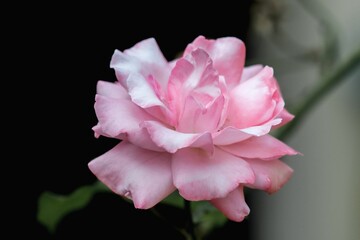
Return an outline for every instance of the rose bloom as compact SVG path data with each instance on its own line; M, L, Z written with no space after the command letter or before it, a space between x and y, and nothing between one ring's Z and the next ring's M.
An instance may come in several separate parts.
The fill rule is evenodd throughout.
M250 210L244 199L244 187L263 190L269 193L273 193L280 189L291 177L293 170L279 159L281 156L298 154L295 150L270 135L270 129L284 125L294 117L284 109L284 101L271 67L259 65L244 67L245 55L245 44L234 36L210 40L200 36L187 46L181 58L168 62L164 57L154 39L149 38L122 52L117 50L113 54L110 66L115 70L117 81L113 83L105 81L98 81L95 107L98 123L93 128L96 137L103 136L122 140L115 147L90 162L89 167L95 176L114 192L132 200L136 208L147 209L152 207L176 190L185 199L191 201L207 200L231 220L240 222L249 214Z

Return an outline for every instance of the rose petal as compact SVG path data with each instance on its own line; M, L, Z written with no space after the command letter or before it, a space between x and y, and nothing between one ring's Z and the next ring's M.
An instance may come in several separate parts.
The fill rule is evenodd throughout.
M154 106L160 106L165 107L163 102L159 99L155 92L155 91L146 79L141 75L137 73L131 73L128 78L126 82L127 82L128 91L130 96L131 96L132 101L142 108L146 108Z
M173 130L165 126L158 122L152 121L146 121L141 124L141 127L144 127L149 133L153 142L157 144L160 147L171 153L174 153L180 149L188 147L192 147L201 148L205 150L210 153L214 152L213 151L213 145L212 138L210 133L201 133L197 134L183 133Z
M273 126L275 126L281 123L281 119L275 119L270 121L263 125L240 129L234 127L228 126L221 130L217 132L213 133L213 141L215 145L228 145L243 141L253 136L262 136L269 133Z
M254 172L256 177L256 181L250 184L246 184L247 187L263 190L269 193L273 193L277 191L289 180L292 175L293 171L288 165L284 163L280 160L265 161L256 159L248 159L247 161L251 166Z
M185 50L184 56L188 54L194 50L198 48L204 49L210 56L214 63L214 67L219 73L225 77L227 84L230 88L238 84L241 78L242 72L244 66L246 49L244 44L239 38L229 37L219 38L215 40L210 40L206 39L202 36L200 36L195 39L193 43L189 44Z
M255 64L257 65L253 65L245 67L244 67L241 78L241 82L244 82L250 79L260 72L263 68L264 66L260 64Z
M295 116L287 111L284 107L282 111L281 111L277 117L278 118L282 120L280 124L276 125L275 128L278 128L286 124L292 120Z
M170 108L175 112L178 120L178 124L182 124L183 122L181 118L185 108L187 107L185 103L189 95L195 91L202 92L204 104L219 96L221 92L219 80L219 76L212 66L212 62L207 53L201 49L197 49L185 57L178 60L171 73L168 86L168 95Z
M135 73L131 73L128 78L126 82L127 82L128 92L131 97L132 101L142 108L147 110L146 111L150 114L156 118L160 120L170 124L174 123L173 115L172 113L165 104L159 97L160 91L151 83L156 84L151 77L148 82L141 74Z
M135 146L123 140L122 142L106 153L93 160L88 164L90 169L97 177L101 181L113 191L118 194L132 199L136 208L145 209L151 208L158 203L175 190L175 188L172 183L171 164L171 155L167 153L163 153L146 150Z
M173 179L174 184L178 189L181 196L188 200L194 201L203 200L210 200L216 198L223 198L236 188L242 183L254 183L254 175L250 167L245 160L225 152L221 149L215 148L214 154L210 156L200 149L186 148L180 150L173 155L172 163Z
M217 132L213 133L213 140L215 145L226 145L231 144L242 141L251 137L252 135L249 134L244 132L240 129L232 127L227 127Z
M279 140L269 135L265 135L258 137L252 137L244 141L220 147L224 150L230 153L243 158L256 158L266 160L270 160L277 159L285 155L295 155L299 153Z
M106 96L96 95L95 110L99 122L93 129L95 133L95 136L102 135L115 138L127 140L138 146L156 151L165 151L153 143L148 132L139 126L143 121L150 120L154 120L154 118L148 114L142 109L136 105L129 99L117 99L105 97Z
M137 146L142 148L154 151L158 151L162 152L166 151L164 148L160 147L155 143L153 141L149 133L146 129L142 128L139 130L135 129L137 130L130 132L126 132L126 137L121 139L127 140Z
M223 127L225 122L226 122L227 117L228 113L229 97L228 89L226 83L224 76L219 76L219 86L221 91L221 95L224 99L223 109L222 109L220 121L218 125L219 127Z
M226 197L222 198L212 199L210 202L218 209L228 218L233 221L239 222L243 221L246 216L250 214L250 210L248 206L245 201L243 189L243 185L239 185L236 189L229 193Z
M273 96L273 100L276 102L276 106L273 113L272 119L277 117L283 110L285 105L285 103L282 96L280 89L280 87L275 77L272 77L274 78L270 81L273 85L274 83L275 88Z
M225 98L221 95L213 100L205 106L200 103L197 98L196 100L193 94L189 96L185 102L184 112L183 112L178 125L177 130L181 132L196 133L207 132L211 132L216 131L219 127L222 115L223 109L224 111Z
M107 97L111 98L129 99L129 96L126 90L119 84L110 82L102 81L98 81L97 84L97 94Z
M154 38L149 38L138 43L131 48L124 51L123 53L117 50L114 53L111 60L110 67L114 69L117 77L120 83L125 87L126 87L125 81L130 73L138 73L142 75L146 78L151 75L158 81L161 86L165 89L168 79L170 72L170 68L165 58L161 52Z
M139 124L144 121L149 120L155 119L152 117L143 110L127 99L117 99L105 97L100 95L96 95L95 101L96 101L94 106L96 114L103 132L105 132L108 136L115 137L122 133L127 132L131 132L137 129L140 129Z
M273 70L269 67L264 67L259 73L252 78L240 84L235 88L234 88L230 94L230 98L229 109L230 113L228 118L231 124L236 127L242 129L263 124L272 119L275 109L277 109L278 97L276 96L277 86L275 81L273 78Z
M224 123L227 117L228 104L229 98L227 93L227 89L225 81L223 76L219 76L219 78L216 82L216 87L206 85L202 87L195 88L187 98L184 104L185 106L182 114L180 118L177 130L184 132L188 132L192 133L209 131L210 132L216 132Z
M282 119L273 119L265 124L257 126L245 128L240 130L248 134L250 134L254 136L261 136L269 133L273 126L276 126L281 123Z

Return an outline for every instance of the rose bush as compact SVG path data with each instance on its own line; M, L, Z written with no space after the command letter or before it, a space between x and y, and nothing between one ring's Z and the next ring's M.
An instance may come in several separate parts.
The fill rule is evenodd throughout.
M281 156L298 154L295 150L268 134L270 130L282 126L294 118L284 107L284 101L271 67L259 65L244 67L245 55L245 47L242 41L233 37L228 37L210 40L200 36L186 47L182 57L169 62L165 59L154 38L147 39L124 51L115 51L110 65L115 71L118 81L114 82L98 81L95 107L98 123L93 129L96 137L102 136L120 139L120 143L110 150L89 163L90 170L106 185L117 194L132 199L136 208L147 209L153 207L176 189L183 198L192 201L207 200L233 221L242 221L250 211L244 199L243 187L259 189L272 193L278 190L288 181L292 174L292 169L280 160Z

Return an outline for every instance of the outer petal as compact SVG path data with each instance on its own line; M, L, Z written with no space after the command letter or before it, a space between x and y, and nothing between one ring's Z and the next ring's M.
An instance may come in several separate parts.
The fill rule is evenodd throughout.
M213 134L213 140L215 145L227 145L242 141L247 139L251 137L253 135L244 132L240 129L239 129L232 127L227 127Z
M119 99L129 99L129 96L127 92L120 84L116 83L109 82L105 81L98 81L97 84L97 94L107 97L112 98Z
M110 67L114 68L117 77L121 84L125 87L126 85L125 81L130 73L140 73L146 78L150 75L154 77L159 83L164 88L167 84L168 79L170 72L170 68L165 58L161 52L154 38L149 38L138 43L130 49L124 51L123 53L117 50L115 51L111 60Z
M284 143L277 139L269 135L265 135L258 137L252 137L244 141L230 145L222 146L222 149L230 153L243 158L256 158L266 160L271 160L279 158L285 155L294 155L298 152L291 148Z
M264 66L260 64L255 64L257 65L253 65L246 67L244 67L241 78L241 82L244 82L250 79L260 72L263 68Z
M183 133L175 131L163 125L158 122L152 121L146 121L140 125L145 128L149 133L154 143L155 143L160 147L171 153L174 153L180 149L188 147L192 147L201 148L211 153L213 152L213 145L212 138L210 133L201 133L197 134Z
M187 149L182 149L175 153L172 160L173 184L178 188L179 192L185 199L194 201L203 200L210 200L216 198L223 198L236 188L242 183L254 183L254 175L250 167L245 160L236 157L217 148L215 148L214 154L210 156L200 149L186 148Z
M257 126L250 127L242 129L242 131L248 134L250 134L256 136L261 136L269 133L273 126L276 126L281 123L282 120L280 119L274 119L264 124Z
M256 178L255 183L251 184L245 184L249 187L266 191L269 193L273 193L279 190L290 178L292 176L293 170L287 165L280 160L265 161L254 159L246 160L251 166L255 174Z
M280 87L275 77L272 77L274 78L270 81L276 86L273 96L273 101L277 102L276 103L276 106L273 112L273 114L272 119L277 117L283 110L285 105L285 103L280 90Z
M222 198L212 199L210 202L217 208L228 218L233 221L239 222L243 221L246 216L250 214L250 210L248 206L245 201L244 197L243 186L239 184L239 187L234 190L227 195L226 197Z
M204 49L210 56L214 63L214 67L219 73L221 75L225 76L226 81L228 86L232 87L238 84L240 81L245 60L245 55L246 51L244 43L240 39L232 37L228 37L220 38L216 40L210 40L206 39L202 36L198 36L194 41L194 42L188 45L184 53L184 56L188 54L195 49L198 48Z
M282 120L280 124L275 126L277 127L275 128L278 128L286 124L292 120L295 116L294 115L290 113L284 108L277 117L277 118Z
M281 123L281 119L275 119L270 121L263 125L240 129L234 127L228 126L221 130L215 133L213 133L213 140L215 145L228 145L239 142L243 141L253 136L262 136L269 133L272 127Z
M144 121L149 120L153 120L153 117L152 117L132 102L126 99L117 99L105 97L100 95L96 95L95 101L95 109L98 120L103 132L111 137L115 137L122 133L127 132L131 132L135 130L140 129L139 124Z
M152 207L163 199L176 189L172 184L171 165L171 155L167 153L162 153L146 150L135 146L125 141L123 141L112 149L89 163L89 168L97 177L101 181L113 191L118 194L132 199L136 208L147 209Z
M277 104L278 96L274 96L277 94L277 85L273 77L273 70L269 67L264 67L262 71L252 78L240 84L235 88L234 88L230 94L229 114L228 119L232 125L238 128L246 128L263 124L272 119L274 112L277 108Z
M95 110L99 122L93 129L95 133L95 136L103 135L109 137L121 139L127 139L136 145L148 149L159 151L164 151L162 149L153 143L147 131L143 129L139 126L143 121L154 120L154 118L148 114L142 109L136 105L129 99L118 99L105 97L100 95L96 95Z

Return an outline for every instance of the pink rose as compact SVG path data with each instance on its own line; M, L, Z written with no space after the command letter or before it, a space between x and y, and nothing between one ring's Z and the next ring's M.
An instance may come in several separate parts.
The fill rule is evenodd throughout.
M114 83L98 81L95 107L98 123L93 129L96 137L103 136L122 140L118 145L89 163L90 170L106 185L117 194L132 199L136 208L145 209L151 208L177 189L182 197L191 201L207 200L233 221L241 221L251 212L244 199L243 187L259 189L272 193L280 189L289 179L292 174L292 169L280 160L281 156L298 154L295 150L268 134L273 127L278 127L290 121L294 117L285 110L282 96L271 67L258 65L244 67L245 55L245 47L242 41L233 37L220 38L216 40L209 40L200 35L186 48L182 57L171 62L165 60L154 38L147 39L122 52L116 50L111 61L111 66L115 71L118 81Z

